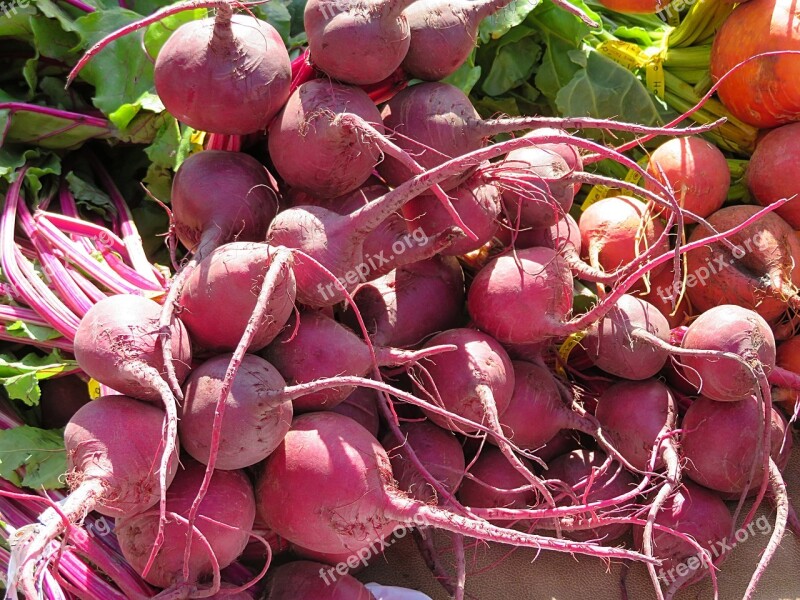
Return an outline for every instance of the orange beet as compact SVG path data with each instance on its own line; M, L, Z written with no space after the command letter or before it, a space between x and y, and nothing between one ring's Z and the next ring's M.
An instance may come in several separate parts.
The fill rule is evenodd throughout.
M800 120L800 54L785 54L756 59L739 68L719 86L718 95L727 108L739 119L756 127L772 127L794 121ZM781 50L800 51L800 19L795 1L790 0L751 0L735 8L726 20L716 36L712 49L710 68L712 78L716 81L742 61L759 53Z

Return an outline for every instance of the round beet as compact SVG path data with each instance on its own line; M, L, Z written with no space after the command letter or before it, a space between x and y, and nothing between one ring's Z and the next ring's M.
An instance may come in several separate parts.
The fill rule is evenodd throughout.
M726 198L730 185L730 172L724 155L715 145L698 136L688 136L668 140L661 145L651 154L648 169L655 178L670 187L682 207L704 218L721 208ZM653 183L646 181L645 186L648 190L657 192Z
M279 33L268 23L247 15L232 15L231 5L221 3L216 17L184 23L170 36L158 54L154 70L154 81L157 93L168 111L178 119L196 130L230 135L244 135L264 130L288 97L291 83L291 68L288 54Z
M579 449L550 461L547 473L548 478L560 480L571 488L581 485L576 491L577 496L582 501L589 503L615 498L631 491L636 485L634 477L615 462L603 474L597 475L597 469L607 461L606 455L599 451ZM624 535L631 529L629 524L613 524L590 529L565 532L566 537L580 541L598 539L605 543L611 542ZM567 505L572 504L568 497L562 504ZM583 518L577 518L575 522L580 523Z
M354 114L382 132L381 116L373 102L363 90L318 78L300 85L289 98L284 108L270 127L268 140L270 157L277 172L288 185L319 198L333 198L351 192L366 182L381 157L380 149L361 132L345 126L336 119L337 115Z
M224 401L225 407L215 468L226 470L245 468L265 459L279 444L289 429L293 413L291 400L265 395L266 391L281 391L286 385L278 370L265 360L252 354L245 354L230 391ZM225 354L215 356L194 369L184 385L184 401L180 409L179 433L183 449L201 463L208 464L214 417L226 372L232 355Z
M583 170L582 160L577 150L566 144L542 144L509 152L504 161L497 164L498 171L497 180L503 191L503 201L507 216L513 225L519 224L522 229L532 228L551 227L568 214L577 190L574 183L570 181L554 181L544 182L541 177L556 178L566 178L571 172ZM551 130L539 129L526 135L538 135Z
M482 134L475 129L481 118L468 99L459 88L445 83L423 83L405 89L394 96L385 106L382 113L384 127L397 133L394 140L397 145L408 152L423 167L427 169L440 165L449 159L462 155L483 146ZM397 186L413 176L411 171L397 160L387 156L378 167L379 172L390 185ZM440 183L441 188L446 190L456 186L466 180L470 173L468 172Z
M228 566L242 553L249 539L256 513L255 499L250 481L242 471L215 471L205 496L200 504L190 551L188 585L207 581L212 574L212 563L206 546L199 540L197 532L205 537L221 569ZM178 515L185 520L169 519L164 529L164 541L145 580L154 586L166 588L181 580L188 529L185 521L203 480L205 467L199 463L189 460L184 462L185 469L179 471L167 492L167 511ZM116 520L115 532L124 557L137 572L141 574L150 556L158 529L158 513L149 512Z
M669 357L669 353L664 349L656 346L648 340L636 337L636 331L645 332L658 338L665 342L669 342L669 323L660 311L644 300L626 294L621 296L608 314L590 327L586 335L581 342L595 365L607 372L630 380L640 380L649 378L657 374L663 367Z
M553 248L535 247L522 250L493 259L480 271L473 281L468 293L468 307L469 313L476 325L502 343L513 344L527 344L542 341L554 336L560 325L567 317L572 309L573 283L571 271L566 261Z
M93 510L110 517L128 516L151 508L158 502L160 493L158 468L163 437L164 411L158 407L124 396L103 396L81 407L66 426L64 436L67 458L69 487L74 491L93 482L99 482L102 493L94 497ZM172 481L177 470L177 460L171 460L166 475L167 486Z
M414 369L416 382L421 391L432 403L443 407L451 412L480 424L493 423L488 411L496 411L494 420L506 410L514 391L514 373L511 361L503 347L493 338L477 330L462 328L443 332L430 339L424 347L449 344L456 345L456 350L421 359ZM427 411L429 418L439 426L457 432L474 433L474 428L455 423L444 417Z
M453 206L463 221L477 237L476 241L464 236L439 253L446 256L457 256L479 249L493 238L499 227L498 217L501 211L501 198L499 190L494 185L484 182L481 177L474 176L449 193ZM421 228L428 237L445 231L453 225L453 220L439 199L430 194L424 194L413 199L403 206L403 215L408 222L409 228Z
M408 50L410 39L409 25L403 11L412 0L310 0L305 4L304 27L307 34L311 58L313 63L333 79L353 84L363 85L378 83L390 76L400 65Z
M251 156L237 152L208 150L190 155L177 170L172 184L171 205L175 222L175 231L182 244L201 258L216 246L232 241L263 241L270 223L278 211L278 196L271 176L263 165Z
M462 319L464 296L464 274L458 261L452 257L437 256L430 259L399 267L385 276L361 285L354 295L355 304L360 312L373 343L386 346L407 347L416 345L432 334L458 326ZM357 320L349 304L342 320L358 332Z
M636 468L644 471L649 463L658 437L667 423L674 406L673 394L668 387L655 378L639 381L622 381L614 384L603 391L598 401L595 416L600 423L606 436L616 450L630 463ZM664 465L659 453L655 467L659 469Z
M508 461L499 449L492 447L485 447L469 469L467 477L463 480L457 495L459 499L465 506L486 508L527 508L536 502L536 492L529 487L529 483Z
M413 497L425 502L435 501L437 497L436 491L423 477L409 460L406 446L410 446L430 474L450 492L455 492L461 484L465 469L465 461L461 443L452 433L441 428L428 421L401 423L400 430L405 438L400 446L391 435L384 436L382 443L388 454L399 489L409 493Z
M276 249L268 244L251 242L231 242L215 249L193 269L187 279L179 300L181 321L185 324L193 342L207 350L219 352L235 350L244 333L249 320L255 308L264 279L271 265ZM296 286L293 269L287 267L279 272L275 290L268 300L263 319L258 323L254 337L248 349L255 352L267 346L278 334L287 322L294 309ZM218 318L219 310L225 306L225 318Z
M719 565L728 554L719 554L720 543L726 540L733 528L733 520L730 512L724 501L717 494L690 482L685 482L673 495L668 498L665 505L657 514L655 521L657 525L678 531L693 538L703 548L709 551L715 565ZM694 576L684 582L684 586L701 579L707 574L708 565L699 559L697 548L668 531L656 529L653 534L654 555L664 561L656 570L669 584L695 571ZM641 548L643 541L643 526L633 527L635 547Z
M764 476L759 440L763 430L763 404L753 396L736 402L720 402L701 396L691 404L683 419L681 445L686 462L685 472L693 481L727 495L736 497L746 489L751 493L758 489ZM771 412L770 455L780 469L786 466L792 446L792 436L786 436L787 422L774 407ZM753 477L748 488L751 469L753 469Z
M74 340L75 357L80 367L86 374L119 393L144 400L158 401L163 399L163 395L154 387L152 377L157 373L163 377L166 373L158 335L161 307L155 302L144 297L121 294L107 297L95 304L86 314L81 321ZM185 327L179 319L174 319L171 332L171 344L173 361L178 381L182 382L189 373L192 356L190 343ZM142 372L147 369L151 370L149 376Z
M721 305L705 311L688 328L682 342L682 347L691 350L707 350L727 352L739 356L750 364L758 360L767 376L774 369L776 358L776 343L769 325L756 312L734 305ZM750 397L758 383L750 369L738 362L726 357L681 356L682 371L686 379L705 396L720 401L737 401Z
M664 230L664 225L661 220L648 213L646 204L634 198L625 196L617 196L603 199L589 206L581 215L579 221L583 251L592 266L603 268L607 273L625 266L655 244ZM661 242L660 253L670 250L666 239Z

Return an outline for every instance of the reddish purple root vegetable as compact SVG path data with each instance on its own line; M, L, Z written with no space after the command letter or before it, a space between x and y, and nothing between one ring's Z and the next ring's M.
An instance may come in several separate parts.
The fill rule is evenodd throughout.
M455 344L456 350L420 360L415 370L415 380L420 391L433 403L474 422L492 426L492 420L503 414L511 399L514 388L514 372L512 364L506 352L498 342L481 332L471 329L453 329L436 335L426 343L425 348L447 344ZM457 432L465 432L462 427L438 415L428 413L429 418L439 426Z
M409 47L402 64L404 70L410 77L430 81L438 81L452 74L465 62L469 55L475 48L479 24L484 18L502 9L510 0L467 1L463 0L417 0L409 4L403 12L409 23L411 37Z
M68 467L68 482L71 492L60 509L70 522L77 524L92 510L110 517L129 516L151 508L158 503L164 487L172 482L177 470L177 455L174 451L168 458L166 472L159 471L165 416L165 412L156 406L125 396L103 396L81 407L67 424L64 435ZM14 552L19 561L19 570L16 575L23 593L35 597L38 562L49 543L66 531L66 525L60 515L49 508L40 517L40 523L18 531L16 535L17 542Z
M513 361L514 383L514 392L507 407L500 417L500 422L504 433L509 440L522 449L535 450L543 447L565 429L572 429L594 434L597 426L589 418L579 415L564 404L557 383L550 370L543 366L523 361Z
M559 480L574 490L575 499L566 498L560 505L569 505L575 503L595 502L619 497L636 487L634 477L619 464L614 463L604 471L599 470L607 460L607 456L599 451L579 449L557 458L550 462L547 474L548 478ZM577 531L565 532L566 537L580 541L599 540L607 544L625 535L631 529L629 524L613 524ZM590 514L586 516L580 515L575 517L575 524L585 521L602 523L602 516Z
M498 218L501 212L501 198L499 190L493 185L484 181L480 176L476 175L449 192L453 206L463 221L475 235L477 239L461 238L439 254L446 256L458 256L477 250L493 238L499 227ZM443 233L454 225L452 218L439 199L431 194L424 194L413 199L403 206L403 214L410 230L420 229L429 237Z
M657 379L647 379L640 381L620 381L609 387L602 393L598 401L595 415L612 445L637 469L644 471L650 462L654 447L665 426L675 427L675 403L671 390ZM655 466L658 470L665 464L662 458L659 454Z
M736 402L720 402L701 396L690 405L682 422L681 448L687 461L684 468L687 476L697 483L735 498L744 491L752 493L757 490L765 476L765 470L758 450L762 445L763 418L764 414L762 403L753 396ZM786 435L787 424L780 412L773 408L771 414L770 455L780 470L786 466L792 446L792 435Z
M154 70L154 80L157 93L170 113L194 129L227 135L244 135L264 130L289 96L291 80L291 69L289 57L279 33L270 24L248 15L233 15L231 3L220 1L216 17L188 22L178 28L168 39L158 54Z
M305 383L328 377L335 377L340 375L362 377L367 375L374 366L368 346L351 330L318 311L302 310L296 328L290 323L263 352L264 357L277 369L290 385ZM295 398L293 404L295 411L300 412L331 409L343 401L353 390L353 386L342 386L311 393ZM399 365L416 360L427 353L381 348L375 348L378 365Z
M304 18L304 28L307 33L312 62L333 79L354 84L375 84L387 78L399 67L408 50L410 41L409 24L403 12L412 0L379 0L375 1L357 0L311 0L305 5Z
M161 379L166 373L163 357L159 347L159 320L161 308L157 303L144 297L121 294L107 297L94 305L82 319L74 341L75 357L84 372L99 382L123 394L144 400L153 401L163 400L165 393L170 397ZM179 381L183 381L189 373L192 356L189 338L182 321L175 319L172 326L171 345L174 366Z
M279 204L276 184L265 167L252 157L243 153L213 150L207 150L190 155L178 168L172 184L171 203L177 236L184 246L194 252L197 260L201 260L212 250L222 244L235 241L263 241L268 227L278 210Z
M270 128L268 140L270 156L277 171L288 185L319 198L333 198L351 192L366 182L380 158L380 150L362 132L341 123L341 115L350 114L358 116L382 133L383 129L379 112L367 94L358 88L342 85L326 79L318 79L304 83L295 90Z
M530 488L528 481L507 459L500 450L494 447L485 447L469 469L467 475L462 483L457 495L462 504L468 507L495 508L526 508L536 503L537 499L536 492ZM526 462L526 467L531 468L531 464Z
M432 334L460 325L464 299L464 274L456 258L438 256L400 267L384 276L359 286L353 297L373 343L384 346L407 347L416 345ZM348 308L342 320L357 331L357 324L353 310Z
M566 144L543 144L513 151L494 167L492 180L502 189L504 206L507 217L514 227L533 228L549 227L566 216L573 202L577 190L576 185L567 177L570 173L582 170L583 166L581 156L575 148ZM526 135L538 135L545 131L557 131L548 129L541 129Z
M220 435L219 449L216 457L215 468L226 470L245 468L265 459L278 445L289 429L293 413L291 400L263 395L264 390L283 390L285 383L279 372L269 363L258 356L246 354L233 382L233 386L225 399L226 407ZM182 447L194 458L204 464L208 464L211 443L214 415L231 355L223 354L215 356L194 369L184 386L184 401L180 410L179 433Z
M691 350L708 350L732 353L742 358L752 367L758 362L767 376L775 366L776 354L776 343L770 327L764 319L753 311L736 305L723 305L706 310L691 324L682 341L682 347ZM725 357L682 356L680 360L684 377L705 396L720 401L735 401L748 398L754 393L757 383L752 370L745 365Z
M214 351L233 351L241 339L256 304L260 289L273 260L275 249L264 243L244 242L232 242L218 247L199 263L187 278L179 300L181 320L186 326L194 343L207 350ZM267 346L278 334L287 322L294 309L296 286L293 271L288 265L279 272L277 284L269 299L269 303L263 319L258 324L256 334L248 350L255 352ZM217 318L221 306L225 306L225 319Z
M216 471L200 507L191 544L188 581L182 581L184 550L187 540L187 516L200 487L205 471L205 466L191 460L185 462L185 468L178 472L167 493L167 508L170 518L164 530L164 543L157 555L151 569L144 579L157 587L167 588L177 583L194 585L205 582L214 575L218 577L218 570L231 564L243 551L249 539L255 518L256 509L252 485L243 471ZM151 511L117 520L115 529L124 557L141 574L150 555L158 529L158 515Z
M714 493L688 481L680 487L667 501L656 517L656 524L693 537L709 554L708 558L712 559L714 565L718 566L726 556L719 553L720 544L731 533L733 522L730 511L722 499ZM656 568L660 579L672 587L676 583L684 586L696 581L704 576L709 565L707 560L701 561L696 547L667 531L657 529L653 535L654 555L664 562ZM634 530L634 540L637 547L642 547L643 539L643 528L636 526ZM677 570L682 564L681 573ZM698 560L691 561L692 556Z
M528 344L543 341L556 335L572 309L573 284L571 271L566 261L552 249L539 247L520 250L514 255L510 254L495 258L480 271L473 281L468 294L467 304L470 315L477 326L501 342L511 344Z
M593 204L582 213L579 222L581 232L583 253L588 259L591 266L611 272L627 265L654 245L659 244L658 255L669 250L668 240L661 237L665 227L657 217L648 213L646 205L637 199L625 196L617 196L603 199Z
M800 308L800 299L796 291L800 285L800 270L794 267L800 263L800 241L789 224L777 215L769 213L727 238L737 249L732 250L719 243L707 244L687 253L687 295L698 313L723 304L733 304L756 311L773 326L780 325L787 312L787 308ZM718 231L725 232L737 226L758 212L758 206L741 205L726 207L713 214L707 222ZM688 238L690 242L706 237L711 231L700 223ZM790 337L794 332L790 326L788 334L776 328L781 337Z
M668 343L670 330L668 321L658 309L646 301L627 294L621 296L608 314L590 327L586 335L581 342L594 364L608 373L631 380L640 380L649 378L657 374L663 367L669 357L668 352L663 348L655 346L647 339L637 337L637 333L643 331Z
M465 471L465 462L463 450L459 441L453 434L427 421L401 423L400 430L404 438L400 446L390 434L384 438L382 443L387 452L391 462L393 472L399 489L408 493L412 497L422 501L443 504L442 499L437 499L437 492L414 467L408 458L406 446L410 446L429 473L447 490L454 493L460 487Z

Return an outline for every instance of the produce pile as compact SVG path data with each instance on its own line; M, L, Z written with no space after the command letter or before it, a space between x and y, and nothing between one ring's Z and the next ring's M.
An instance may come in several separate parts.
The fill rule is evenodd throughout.
M709 577L715 589L728 542L753 526L760 505L771 504L770 539L743 595L750 600L787 530L800 530L782 475L790 456L800 388L800 206L794 166L800 153L800 92L797 81L800 20L787 0L652 2L604 0L604 6L557 0L317 0L277 3L46 0L13 6L0 23L5 78L0 81L0 289L0 383L0 565L9 597L60 599L233 598L363 600L418 599L414 592L362 584L354 575L408 529L449 598L468 598L469 549L474 540L646 566L659 600Z

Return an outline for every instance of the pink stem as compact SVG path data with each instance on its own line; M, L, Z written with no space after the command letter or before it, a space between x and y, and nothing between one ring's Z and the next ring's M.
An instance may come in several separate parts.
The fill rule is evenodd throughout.
M78 319L38 277L29 266L14 241L14 230L16 213L21 200L21 189L28 167L24 167L17 172L17 178L11 185L6 195L6 200L0 220L0 265L8 282L15 289L15 294L24 299L25 303L35 310L54 328L71 340L78 325Z
M46 220L53 226L72 236L78 236L82 238L87 238L109 247L114 251L123 256L127 256L127 250L122 240L112 232L105 228L88 221L83 220L78 217L62 215L55 213L38 210L32 216L37 223L41 220ZM87 247L87 250L91 252L94 248Z
M154 273L152 266L146 256L142 244L142 240L136 227L130 210L127 204L110 175L98 160L92 156L91 161L100 180L108 192L117 211L118 215L120 231L122 235L122 240L127 250L127 254L134 269L146 280L160 289L161 285Z

